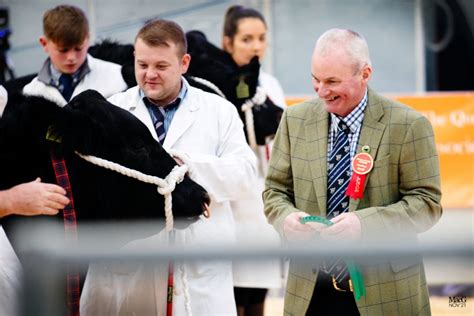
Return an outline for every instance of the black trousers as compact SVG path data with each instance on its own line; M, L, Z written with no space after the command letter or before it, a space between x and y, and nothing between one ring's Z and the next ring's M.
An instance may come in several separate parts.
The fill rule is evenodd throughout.
M345 292L338 291L333 287L331 276L319 270L315 287L306 315L309 316L341 315L345 316L360 315L352 292L349 291Z
M234 295L236 302L237 306L247 307L256 304L260 304L264 303L265 299L268 289L260 288L252 288L234 287Z

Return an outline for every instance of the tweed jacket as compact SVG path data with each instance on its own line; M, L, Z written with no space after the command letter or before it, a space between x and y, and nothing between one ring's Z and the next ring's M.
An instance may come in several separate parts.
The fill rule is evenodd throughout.
M439 164L432 126L425 117L408 107L378 95L369 88L367 106L357 147L357 153L361 152L364 145L370 146L370 153L374 159L374 168L367 176L363 198L359 200L350 199L349 211L357 214L361 222L363 240L375 239L382 232L386 235L402 234L406 238L416 241L416 235L432 227L442 215ZM325 216L327 195L327 151L330 116L326 111L322 100L314 99L288 108L283 115L276 137L270 161L264 194L265 215L284 238L282 227L284 219L292 212L303 211L313 215ZM366 290L366 294L357 304L361 315L430 315L429 298L421 258L408 260L386 260L361 266ZM318 270L311 263L291 262L285 298L285 315L305 315L312 296Z

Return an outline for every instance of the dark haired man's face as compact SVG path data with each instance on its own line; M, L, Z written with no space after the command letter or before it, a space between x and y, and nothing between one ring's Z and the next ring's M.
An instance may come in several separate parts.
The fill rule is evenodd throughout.
M158 105L166 105L173 101L178 96L181 86L181 77L188 69L190 60L190 56L186 53L183 57L179 57L178 50L174 43L169 43L169 46L159 45L161 46L150 46L141 39L137 38L135 45L135 74L138 85L144 92L147 97L153 102Z

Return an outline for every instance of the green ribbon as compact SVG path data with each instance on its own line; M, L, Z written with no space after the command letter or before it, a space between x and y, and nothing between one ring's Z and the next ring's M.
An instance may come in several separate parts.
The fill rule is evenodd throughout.
M344 259L351 279L356 300L360 300L361 297L365 296L366 293L364 283L362 272L360 270L356 265L353 260L349 259ZM333 222L323 217L317 216L307 216L300 218L300 223L304 224L308 222L316 222L324 224L330 226L334 224Z

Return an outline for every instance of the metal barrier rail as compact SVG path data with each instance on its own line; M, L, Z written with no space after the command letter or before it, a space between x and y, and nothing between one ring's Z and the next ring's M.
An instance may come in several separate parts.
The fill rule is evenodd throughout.
M371 241L355 243L346 242L332 243L313 241L296 243L278 247L255 241L249 244L230 245L212 241L198 249L184 245L170 246L156 243L151 247L136 245L132 248L121 248L127 238L124 233L129 236L135 232L158 231L165 224L161 223L128 224L123 226L107 224L95 224L80 228L81 243L73 247L64 245L64 233L62 225L46 224L34 229L18 230L18 237L23 258L24 274L23 293L20 303L22 315L64 315L64 309L64 276L63 272L65 263L86 263L91 261L108 262L139 262L152 263L167 262L171 257L175 260L201 259L238 260L260 260L282 257L315 262L327 257L340 256L353 258L357 262L366 262L385 260L389 258L397 258L401 259L421 255L425 258L446 259L454 259L468 268L465 277L467 282L474 283L474 274L469 272L474 258L474 246L472 230L457 231L457 234L444 235L442 239L438 238L421 240L418 245L404 239L402 234L397 239L376 238Z

